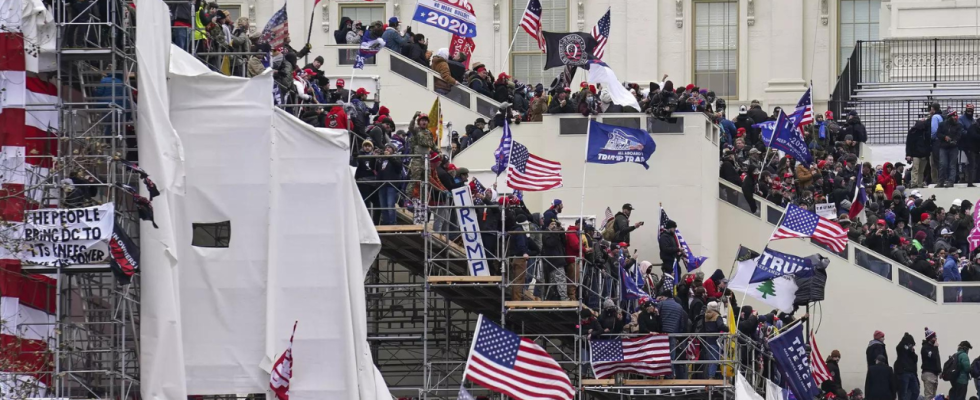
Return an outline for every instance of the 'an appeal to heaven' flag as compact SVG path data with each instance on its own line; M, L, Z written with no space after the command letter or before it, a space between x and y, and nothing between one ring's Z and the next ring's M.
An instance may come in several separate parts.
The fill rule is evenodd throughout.
M776 121L752 125L762 129L762 137L767 146L774 149L783 151L808 167L813 161L812 156L801 132L797 129L795 120L787 116L781 110Z
M669 374L671 370L670 348L669 337L665 334L650 334L645 336L629 338L619 338L589 341L593 371L597 379L603 379L621 372L630 372L654 377Z
M656 145L652 138L646 131L601 123L591 120L588 132L587 149L587 162L604 164L629 163L637 163L649 169L648 161L656 149Z
M469 1L449 0L417 0L417 6L412 20L444 30L454 35L465 37L477 37L477 26L476 19L473 8Z
M698 257L693 254L693 252L681 234L679 228L675 228L674 235L680 248L684 251L687 271L690 272L700 267L707 259L707 257ZM667 229L665 224L670 220L662 206L660 209L660 223L659 234L662 234Z
M594 54L597 43L595 39L589 33L577 32L559 33L549 32L543 32L546 43L546 59L545 70L556 67L568 65L581 67L585 67Z
M811 373L810 362L806 350L804 340L804 329L802 323L798 323L769 340L769 346L781 373L781 381L788 386L797 400L812 400L819 391Z
M488 320L481 314L478 318L476 330L463 375L465 379L490 390L521 400L541 399L570 400L574 399L574 390L567 375L558 363L542 348L529 339L520 337Z
M739 251L739 255L736 272L729 282L729 288L735 291L740 291L784 312L792 312L798 288L793 277L786 275L773 278L757 283L750 283L751 277L755 274L756 266L760 261L760 255L742 246Z
M749 283L759 283L779 276L790 275L813 270L813 265L809 260L796 256L780 252L766 248L759 258L759 261L750 279Z
M770 241L791 238L802 238L811 237L816 241L828 246L834 251L841 252L845 250L848 242L847 233L839 224L835 222L803 209L791 203L786 209L786 213L780 224L771 236Z
M292 346L298 320L294 325L287 349L282 354L273 365L270 375L270 388L279 400L289 400L289 395L290 381L292 377L292 364L293 360L292 353Z

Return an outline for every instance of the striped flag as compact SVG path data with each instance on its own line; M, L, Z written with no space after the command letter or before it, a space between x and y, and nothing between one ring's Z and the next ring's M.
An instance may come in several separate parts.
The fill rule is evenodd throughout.
M0 358L3 370L0 374L0 389L2 393L43 397L51 380L51 375L43 371L50 371L51 353L55 331L56 293L56 279L42 275L26 275L21 272L19 262L15 260L2 260L0 272L0 317L3 321L0 325L0 343L4 350Z
M811 331L810 338L811 351L810 356L810 362L812 373L815 383L819 386L825 381L833 379L832 375L831 375L824 359L820 353L815 338L815 336Z
M598 229L603 229L610 220L614 219L615 216L610 207L607 207L605 211L604 218L602 222L599 226Z
M799 101L791 118L796 121L796 125L802 134L804 126L814 123L811 89L813 88L808 88Z
M270 388L278 399L283 400L289 400L290 381L292 377L292 364L293 360L292 351L293 342L298 321L295 321L294 325L287 349L283 353L274 364L270 376Z
M598 379L603 379L621 372L630 372L655 377L669 374L671 370L670 348L669 337L665 334L651 334L641 337L589 340L593 372Z
M610 35L611 21L611 7L598 22L592 30L592 36L596 39L597 43L594 53L595 58L601 60L603 57L606 44Z
M700 267L708 258L704 256L696 257L688 244L681 234L679 228L675 228L674 235L679 247L682 249L685 254L684 260L686 265L687 272L690 272ZM660 209L660 223L659 234L661 234L667 230L666 224L670 220L662 206Z
M283 45L285 37L288 37L288 17L285 3L282 8L273 15L264 28L260 36L259 43L269 43L273 49L277 48Z
M570 400L574 399L574 390L567 375L560 365L542 348L529 339L520 337L488 320L482 314L478 317L477 326L463 375L464 379L490 390L521 400L541 399Z
M557 188L562 186L561 164L531 154L525 146L517 142L513 142L513 147L508 165L507 184L511 189L527 191L542 191Z
M837 223L801 208L792 203L787 206L785 215L771 237L769 241L790 238L802 238L811 237L816 241L830 247L834 252L841 252L845 250L848 242L847 232Z
M546 52L546 42L543 35L541 22L543 9L540 0L529 0L521 21L520 25L530 36L536 40L539 48L542 52Z

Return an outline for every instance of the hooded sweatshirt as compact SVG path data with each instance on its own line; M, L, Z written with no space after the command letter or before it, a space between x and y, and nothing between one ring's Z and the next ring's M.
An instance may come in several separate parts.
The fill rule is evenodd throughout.
M711 276L709 280L704 281L703 287L704 287L708 298L720 298L723 296L723 292L717 288L723 279L725 279L724 273L721 269L717 269Z
M888 365L888 358L886 350L884 343L878 340L870 341L866 351L867 361L869 367L875 365L877 356L882 354L885 358L885 364Z
M920 352L921 353L922 363L921 368L922 372L929 372L938 375L942 372L942 366L941 357L937 346L929 341L927 340L923 340Z
M915 346L914 339L907 331L897 346L896 345L897 356L894 367L894 370L896 374L908 373L915 374L917 373L918 356L915 351Z

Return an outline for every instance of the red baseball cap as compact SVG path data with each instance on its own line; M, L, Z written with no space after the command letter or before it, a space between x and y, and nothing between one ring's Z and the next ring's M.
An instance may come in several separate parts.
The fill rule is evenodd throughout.
M345 80L343 79L337 79L336 82L336 86L339 87L344 87L345 85Z
M369 92L363 88L358 88L355 93L357 95L367 95L371 93Z

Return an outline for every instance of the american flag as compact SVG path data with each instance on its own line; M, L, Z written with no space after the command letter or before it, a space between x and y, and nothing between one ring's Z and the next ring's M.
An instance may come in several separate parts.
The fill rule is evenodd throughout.
M796 109L791 117L796 121L796 125L802 134L803 132L803 127L814 122L812 102L811 89L808 89L801 98L796 107Z
M597 43L594 53L595 58L601 60L604 54L605 46L610 35L611 19L611 10L610 8L598 22L592 31L592 36L596 39Z
M539 48L542 52L546 52L546 43L542 31L542 25L541 21L542 17L542 6L539 0L529 0L521 21L520 26L531 36L536 40Z
M671 370L670 345L668 334L650 334L645 336L630 338L619 338L603 340L590 340L590 351L593 371L597 379L603 379L620 372L630 372L655 377L669 374Z
M608 207L605 211L604 218L601 224L599 229L601 229L605 227L608 222L614 218L614 214L611 209L612 208Z
M527 191L542 191L562 187L562 171L560 163L548 160L529 153L528 149L523 145L514 141L508 166L507 184L511 189Z
M279 47L283 44L284 40L288 35L288 18L285 3L282 8L273 15L264 28L260 37L260 42L267 43L274 49Z
M679 246L685 254L686 270L690 272L700 267L708 258L704 256L699 257L694 255L690 247L680 232L679 228L675 228L674 236ZM661 234L667 230L666 225L669 220L670 220L664 209L661 206L660 213L660 221L659 234Z
M811 237L816 241L828 246L837 253L845 250L848 242L847 233L838 223L803 209L790 203L780 224L771 236L770 241L791 238L802 238Z
M811 331L810 340L811 349L810 356L810 362L812 375L816 384L819 386L825 381L833 379L823 358L818 349L814 334Z
M293 360L292 353L292 348L297 322L294 325L291 337L287 348L274 364L270 376L270 387L278 399L283 400L289 400L289 395L290 382L292 375L292 364Z
M503 133L500 142L494 153L495 165L491 167L491 170L497 174L498 176L506 170L509 162L513 144L512 132L506 119L504 120Z
M464 371L464 379L488 389L521 400L538 399L573 400L574 390L567 375L560 365L542 348L529 339L520 337L516 334L506 330L480 315L477 322L477 327Z

